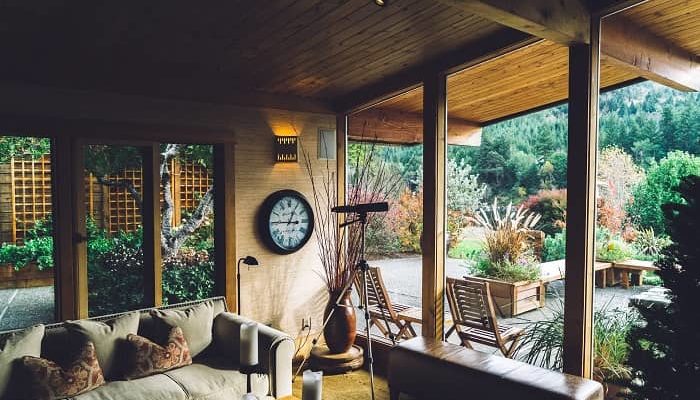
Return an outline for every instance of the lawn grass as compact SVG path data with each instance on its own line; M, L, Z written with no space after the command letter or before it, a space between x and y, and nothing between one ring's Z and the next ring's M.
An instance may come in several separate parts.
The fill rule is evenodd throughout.
M465 239L460 242L455 246L449 250L448 255L450 258L463 259L467 259L472 258L474 253L482 250L483 242L481 239Z

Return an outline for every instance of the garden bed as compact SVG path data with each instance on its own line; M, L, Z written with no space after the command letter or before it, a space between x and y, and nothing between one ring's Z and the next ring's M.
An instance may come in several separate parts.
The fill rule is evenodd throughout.
M0 289L25 288L48 286L54 286L54 272L52 268L43 270L39 270L37 263L31 262L18 270L15 270L14 266L9 264L0 265Z
M544 285L540 280L534 281L522 281L513 283L485 278L475 277L467 277L470 279L488 282L494 306L500 311L498 316L507 317L511 317L545 306L545 289Z

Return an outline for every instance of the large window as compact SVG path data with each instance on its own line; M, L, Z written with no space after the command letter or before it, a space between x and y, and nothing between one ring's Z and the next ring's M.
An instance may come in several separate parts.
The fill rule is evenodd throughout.
M214 287L214 186L213 145L188 145L171 143L161 145L161 177L162 221L161 234L165 240L162 246L163 260L162 290L164 303L169 304L212 297Z
M54 268L52 205L52 179L51 150L49 138L0 136L0 331L22 327L38 323L47 323L55 321Z
M408 124L392 122L396 115L391 111L393 104L382 104L349 117L349 128L355 139L348 144L348 177L349 191L358 199L348 201L363 202L367 198L385 199L389 204L389 212L375 214L371 218L367 232L367 258L376 275L375 285L369 289L381 292L378 297L388 300L371 307L372 327L371 333L376 339L389 340L393 334L395 340L402 340L421 333L422 279L423 196L423 157L421 109L423 90L419 88L393 99L391 103L407 101L417 103L416 111L402 116L412 118ZM364 332L365 326L358 312L358 329Z
M88 287L88 307L90 316L110 314L144 307L144 287L143 283L144 269L143 234L142 218L144 205L143 164L142 152L138 147L109 145L88 145L84 147L86 198L88 212L86 218Z

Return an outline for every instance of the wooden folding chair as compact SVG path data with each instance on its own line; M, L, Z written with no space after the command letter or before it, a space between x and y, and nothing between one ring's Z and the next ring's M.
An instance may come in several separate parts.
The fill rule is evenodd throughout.
M416 322L420 323L421 313L421 309L398 303L392 303L387 291L379 268L375 267L369 267L367 287L368 287L368 308L370 316L370 329L373 325L378 328L383 335L388 338L405 339L415 337L416 333L411 322ZM362 274L358 273L355 279L355 285L360 296L363 296Z
M524 331L522 329L505 325L499 325L495 315L488 282L465 279L465 280L447 277L447 295L454 326L463 346L473 349L471 342L478 343L498 348L505 357L511 358L517 343Z

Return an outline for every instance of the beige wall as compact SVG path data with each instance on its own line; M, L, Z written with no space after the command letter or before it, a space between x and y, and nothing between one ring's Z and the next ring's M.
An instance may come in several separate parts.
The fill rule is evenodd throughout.
M20 84L0 83L0 113L24 116L37 116L89 120L100 126L98 121L173 126L201 135L201 141L206 142L206 135L200 133L209 129L229 135L236 140L235 169L237 256L254 255L262 265L256 269L242 269L242 294L243 314L282 330L297 337L303 317L312 317L312 327L320 327L326 295L320 276L316 242L313 238L299 252L289 255L277 255L266 249L258 239L255 227L255 215L262 201L272 192L282 189L294 189L300 191L311 201L310 182L303 164L276 164L273 157L274 135L298 134L313 159L316 173L320 173L327 163L316 160L317 133L319 128L335 128L335 116L328 114L314 114L265 109L255 109L230 106L158 99L113 94L58 90ZM336 169L333 162L329 167Z
M254 255L260 262L260 267L255 269L242 268L242 314L278 328L296 336L301 326L302 318L312 316L312 327L319 327L327 298L322 281L318 273L320 269L315 238L311 239L300 251L289 255L277 255L267 249L256 235L256 214L260 205L269 194L280 189L292 189L302 192L313 205L310 180L303 163L273 163L274 134L286 135L293 133L299 135L301 144L307 151L313 161L314 174L319 175L326 167L326 161L317 160L317 136L319 128L332 128L336 125L334 116L296 113L270 110L246 111L237 117L232 127L236 136L235 170L236 174L236 192L237 256ZM335 169L334 163L328 167Z

